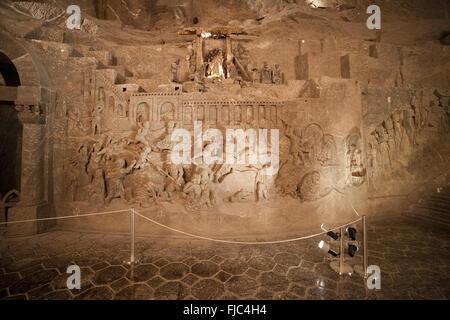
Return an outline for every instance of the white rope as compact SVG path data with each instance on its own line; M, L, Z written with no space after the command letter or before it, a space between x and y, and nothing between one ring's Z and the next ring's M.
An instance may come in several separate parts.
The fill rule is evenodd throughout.
M353 206L351 202L349 200L350 205L357 216L360 217L359 213L358 212Z
M25 220L15 221L1 222L0 225L5 225L21 223L32 222L42 221L55 220L84 217L93 216L103 215L108 214L122 212L130 211L130 209L126 209L122 210L110 211L102 212L98 212L86 214L82 214L69 216L56 217L46 218L35 219Z
M157 225L177 233L183 234L190 237L216 242L234 244L256 245L275 244L285 243L303 240L315 237L321 235L325 234L329 231L339 229L346 226L356 223L362 220L361 218L326 231L310 235L301 237L282 240L266 241L237 241L218 239L197 235L173 228L158 222L152 219L145 216L135 210L135 214L146 220L147 220ZM91 213L87 214L77 215L58 217L35 219L16 221L12 221L4 222L0 223L0 225L5 225L21 223L55 220L93 216L103 215L122 212L130 211L130 209L124 209L122 210L110 211ZM360 216L352 204L351 206L359 218Z
M218 239L201 236L182 231L168 226L160 223L139 213L139 212L135 211L135 214L155 224L172 231L178 233L182 234L199 239L212 241L217 242L235 244L258 245L271 244L275 244L291 242L312 238L326 233L327 232L322 232L315 234L302 237L283 240L267 241L260 242L256 241L252 242L242 241L235 241ZM361 217L359 219L335 228L329 230L335 230L355 223L361 220Z

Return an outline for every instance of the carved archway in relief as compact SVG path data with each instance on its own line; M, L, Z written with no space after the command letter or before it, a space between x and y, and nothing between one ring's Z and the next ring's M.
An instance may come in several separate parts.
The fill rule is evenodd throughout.
M21 154L22 126L19 120L14 101L16 97L12 94L3 94L0 97L0 135L2 138L0 141L0 198L11 190L20 190L21 172ZM14 64L5 53L0 52L0 73L3 81L0 85L2 89L17 93L17 89L20 85L20 77ZM0 216L4 213L0 211Z
M143 123L150 120L150 107L147 102L143 102L139 103L136 109L136 116L135 121L138 123Z
M160 120L163 121L171 121L175 120L175 106L170 102L165 102L161 104L159 111Z
M22 126L22 137L19 148L21 155L32 154L32 157L20 158L20 189L20 201L17 205L21 210L13 208L9 214L10 219L17 219L16 214L20 215L20 219L32 219L37 217L38 211L40 217L48 216L51 211L48 204L52 205L53 199L53 140L50 136L54 129L47 126L53 122L55 104L56 98L50 78L44 66L30 44L12 38L4 32L0 32L0 50L2 57L6 69L2 69L2 76L8 80L4 82L7 88L3 91L8 93L8 98L4 97L0 99L9 101L14 104L17 116ZM45 224L30 223L26 228L16 228L10 225L8 231L15 235L33 234L46 228ZM11 73L11 65L15 67L15 72Z

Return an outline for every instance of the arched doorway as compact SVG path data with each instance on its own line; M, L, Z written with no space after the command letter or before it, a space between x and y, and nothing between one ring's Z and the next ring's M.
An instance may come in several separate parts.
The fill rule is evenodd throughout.
M0 169L0 174L10 176L4 181L1 177L0 184L2 190L13 189L15 193L5 193L15 195L14 202L8 195L8 221L44 218L55 214L53 206L54 200L53 151L54 139L51 134L55 111L56 93L52 90L53 86L46 68L40 59L39 53L29 43L12 38L0 30L0 103L5 108L0 108L6 115L0 115L0 122L9 116L9 120L0 124L0 130L8 131L0 140L7 146L6 151L1 154L5 166L14 164L14 168ZM6 229L7 236L27 235L42 232L51 227L52 223L43 223L31 222L27 224L7 224Z
M11 190L20 190L21 174L22 126L18 118L18 113L15 109L14 94L8 94L8 92L14 92L20 84L20 80L18 72L12 61L5 54L0 51L0 90L4 93L0 95L0 135L3 139L0 139L0 198Z

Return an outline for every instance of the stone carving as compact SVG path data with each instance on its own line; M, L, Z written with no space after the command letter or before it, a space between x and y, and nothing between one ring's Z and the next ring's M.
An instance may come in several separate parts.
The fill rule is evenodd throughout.
M179 69L180 61L178 58L176 61L171 64L171 70L172 78L172 82L178 83L179 81Z
M255 66L251 67L250 69L252 81L254 83L259 83L260 81L260 73L258 69L255 64Z
M214 190L212 186L214 175L210 167L206 166L202 167L197 167L194 172L190 180L186 184L183 189L183 193L185 193L187 202L186 207L189 210L199 210L206 206L207 208L211 208L215 204L216 200L216 196Z
M73 156L69 160L69 166L68 175L69 179L68 188L68 194L71 198L69 199L72 201L80 201L87 200L87 193L85 188L89 185L90 182L88 169L87 166L89 162L89 146L81 145Z
M382 168L386 173L391 172L392 165L391 160L389 148L387 141L387 133L385 129L382 125L379 125L375 130L375 135L378 142L379 148L380 160L380 164Z
M395 142L394 125L393 121L391 117L388 117L383 123L383 125L386 131L387 135L387 143L390 151L395 149Z
M214 49L208 54L207 58L207 62L205 68L205 73L206 77L211 78L225 78L224 62L224 58L223 53L220 49Z
M444 134L449 132L448 120L448 116L440 105L439 97L434 94L429 97L429 102L423 101L427 99L423 93L419 93L414 90L411 97L410 105L405 106L393 111L389 116L370 133L367 139L367 155L369 171L369 186L375 190L379 182L381 182L380 178L390 178L394 172L403 172L403 176L409 174L402 169L408 168L412 159L411 155L421 146L420 139L428 137L431 134Z
M275 64L275 69L273 73L273 83L277 85L279 85L283 84L284 80L284 74L281 70L279 65L277 64Z
M354 133L348 137L347 141L346 164L346 185L357 186L361 185L365 180L366 170L363 164L362 157L362 152L360 148L361 143L361 139L359 134Z
M403 126L404 128L410 144L410 147L413 148L417 144L416 139L416 128L414 110L411 108L406 108L403 112Z
M285 128L284 132L290 141L290 153L293 157L294 163L304 166L310 166L316 163L318 163L323 166L333 165L336 163L337 149L333 136L326 134L324 135L321 127L317 124L311 124L305 127L303 131L299 128L294 128L285 122L283 121Z
M87 171L89 179L89 191L91 200L94 197L99 199L104 200L106 195L106 189L104 175L104 154L106 153L106 149L103 149L103 144L100 142L95 142L90 151L90 155L89 162L87 166Z
M164 188L165 191L169 200L172 201L174 194L182 189L185 183L184 178L184 171L181 165L177 165L170 163L166 165L166 180Z
M140 161L136 164L136 168L138 168L142 167L146 164L148 156L152 150L152 148L147 139L147 135L149 134L150 128L150 124L147 120L142 126L139 122L138 125L139 129L138 130L135 137L135 144L141 146L141 151L142 149Z
M317 171L313 171L306 174L302 179L297 188L297 193L299 197L302 201L310 201L317 200L320 196L320 173Z
M279 163L281 163L279 172L275 182L280 192L299 198L303 201L311 201L316 200L324 196L323 190L319 186L319 181L327 181L327 188L331 189L329 175L334 169L332 167L339 166L338 155L338 151L335 139L332 135L324 133L322 127L316 123L311 123L303 128L294 126L289 124L289 120L281 120L284 126L284 132L289 144L289 156Z
M103 107L99 106L95 106L92 110L92 134L95 135L100 134L101 130L101 120L102 122L101 116L103 109Z
M273 77L273 73L271 69L269 69L268 64L269 63L265 62L263 63L263 67L260 73L260 82L266 84L272 84Z
M332 135L326 134L325 134L322 139L321 144L321 151L320 151L318 159L321 165L324 166L334 165L336 164L337 154L337 147L334 139Z
M188 67L188 77L190 81L193 81L195 77L196 68L195 63L195 51L194 47L192 43L190 43L187 48L188 53L186 57L186 61L188 62L189 69Z
M106 159L105 164L105 171L106 193L106 203L110 203L112 199L116 198L120 198L125 199L125 193L124 189L123 180L127 174L131 172L136 164L136 159L131 164L127 164L126 160L118 156L111 156Z
M394 112L392 115L393 124L394 128L394 142L395 148L397 151L401 151L402 149L404 136L406 135L405 130L402 124L403 120L403 113L401 112Z
M44 124L45 122L45 109L43 106L39 105L22 105L18 104L15 106L16 110L20 113L18 113L19 120L23 123L29 123Z
M368 179L369 185L370 187L375 189L376 188L373 180L378 174L377 169L378 171L378 165L377 160L378 156L377 145L378 144L376 139L374 135L370 135L369 138L368 143L367 164L368 168Z
M290 139L290 153L293 157L295 162L302 165L310 164L312 163L310 155L311 148L308 144L303 141L301 132L300 128L293 128L288 125L285 131L285 135Z

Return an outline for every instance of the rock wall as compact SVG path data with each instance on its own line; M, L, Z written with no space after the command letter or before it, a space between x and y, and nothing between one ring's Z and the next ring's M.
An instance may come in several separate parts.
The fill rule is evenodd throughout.
M332 226L355 219L357 212L370 215L409 201L423 185L432 186L438 177L448 172L449 147L442 143L449 135L448 47L435 40L411 45L381 41L372 34L370 39L344 37L345 22L335 35L321 32L323 26L333 31L332 21L315 17L311 28L315 33L295 29L296 21L315 12L303 3L266 1L253 3L252 10L266 16L257 22L255 12L247 12L226 26L205 27L219 12L223 21L236 16L235 9L244 5L231 1L192 3L188 1L170 1L140 2L98 1L95 5L83 4L95 17L84 17L97 29L66 31L60 24L39 26L32 32L17 31L27 36L21 41L33 48L48 73L56 92L56 109L48 110L50 122L46 136L54 147L53 154L47 153L43 160L53 167L53 174L47 171L45 184L55 191L47 196L55 205L57 215L135 208L155 220L186 231L213 236L247 237L251 236L267 238L293 233L318 231L325 220ZM169 158L176 144L170 137L177 128L189 133L190 150L194 151L194 121L202 121L203 129L217 129L223 142L228 130L268 130L269 151L274 144L271 139L275 131L279 138L279 168L274 175L265 175L268 164L254 163L197 163L195 152L191 152L190 163L175 164ZM61 221L61 226L89 229L127 230L128 215L100 222L96 220L80 220L75 223ZM251 153L250 136L236 150L249 160ZM215 141L204 139L199 149L207 153ZM338 2L327 2L328 12L344 9ZM141 232L163 232L148 224L141 224ZM344 10L362 7L362 2L356 2ZM147 33L130 27L151 28ZM161 31L174 21L175 25Z

